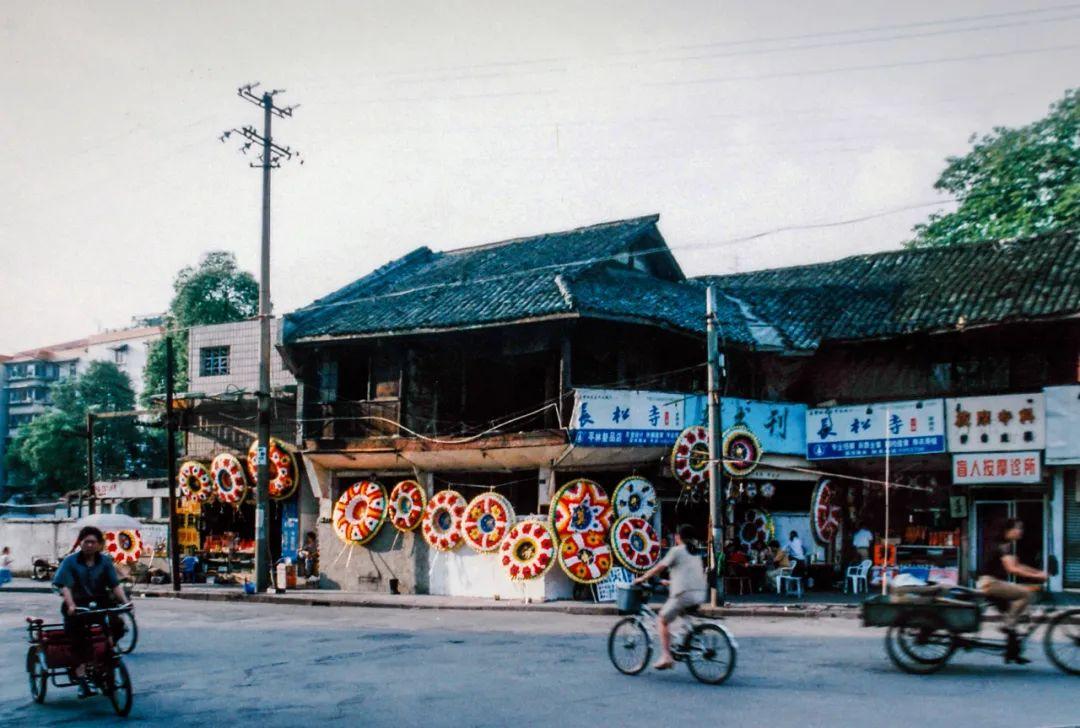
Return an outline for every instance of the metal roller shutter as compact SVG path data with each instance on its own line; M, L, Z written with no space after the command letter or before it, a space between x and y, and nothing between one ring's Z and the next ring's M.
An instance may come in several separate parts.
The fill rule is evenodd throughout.
M1063 572L1064 584L1066 588L1080 588L1080 480L1077 476L1077 470L1070 470L1065 473L1066 480L1064 491L1065 502L1064 507L1064 515L1065 519L1064 530L1065 549Z

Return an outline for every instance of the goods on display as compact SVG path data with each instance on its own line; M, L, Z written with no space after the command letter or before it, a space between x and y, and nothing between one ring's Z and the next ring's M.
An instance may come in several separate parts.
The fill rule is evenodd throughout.
M205 465L197 461L189 460L182 464L177 475L177 483L182 497L186 500L198 502L207 502L213 494L213 488L210 472Z
M462 520L462 534L466 542L475 550L482 553L496 551L503 540L515 518L514 510L506 498L497 493L489 492L476 496L468 505Z
M552 526L557 537L562 540L572 534L594 532L606 534L612 524L613 512L611 502L602 486L588 479L577 479L566 484L557 491L550 504L550 510Z
M422 531L424 539L431 547L441 551L455 550L462 542L461 526L467 505L463 496L454 490L445 490L434 495L428 502L424 512Z
M745 513L739 527L738 535L740 542L750 550L760 550L766 547L769 541L775 538L775 524L770 512L760 509L749 509Z
M637 573L641 573L652 567L660 558L660 541L655 531L646 519L634 517L626 517L617 521L612 531L611 540L617 558L627 568Z
M284 499L290 497L296 489L298 480L295 458L286 448L283 442L276 438L271 438L269 445L268 460L270 478L268 487L270 498L275 499ZM249 448L247 459L248 473L253 483L257 481L258 466L257 461L258 442L256 439Z
M652 483L644 477L634 475L626 478L616 486L612 499L614 506L616 518L631 517L636 517L648 520L652 518L656 511L657 505L657 498L655 489Z
M556 557L555 551L556 545L554 536L546 523L539 520L530 519L518 523L511 527L502 543L500 561L512 579L530 580L541 576L550 568Z
M335 532L342 541L359 545L369 542L378 532L386 519L387 511L387 498L384 488L376 482L364 480L347 487L335 504L333 515L333 523Z
M426 493L421 485L413 480L403 480L396 485L391 493L388 508L388 516L394 527L403 532L411 531L417 527L422 519L427 501Z
M117 531L104 531L105 540L104 551L118 564L137 562L142 555L143 545L140 531L134 529L124 529Z
M693 426L685 429L678 437L673 448L671 458L671 469L676 478L685 484L694 485L704 482L707 478L707 474L709 462L708 437L706 428L702 426Z
M242 502L247 492L247 481L243 466L235 455L228 453L220 453L211 462L210 471L216 494L219 501L229 504L238 505Z
M821 544L831 544L834 540L839 529L842 515L841 495L836 485L828 478L822 478L816 485L811 502L811 516L814 536Z
M756 436L746 428L738 427L733 427L724 434L722 444L722 454L724 470L733 477L745 477L751 473L757 468L763 453L760 442Z
M776 485L770 482L766 482L761 485L759 491L761 496L765 498L771 498L775 495L776 489Z
M607 533L600 531L589 531L585 532L573 532L560 542L558 558L561 567L571 580L584 584L594 584L605 578L613 566L612 551L607 542Z

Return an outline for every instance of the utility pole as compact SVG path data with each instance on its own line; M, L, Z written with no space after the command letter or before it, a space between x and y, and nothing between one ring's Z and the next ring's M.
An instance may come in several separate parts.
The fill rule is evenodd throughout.
M166 351L166 395L165 399L167 443L166 453L169 517L168 546L170 558L171 584L174 592L180 592L180 564L176 491L176 434L177 430L174 411L175 363L173 337L167 334L165 339Z
M250 163L251 168L262 168L262 208L259 319L260 324L257 463L255 543L255 587L258 592L266 591L270 583L269 545L267 524L269 469L268 455L271 425L270 379L271 327L272 311L270 295L270 226L271 170L279 167L282 160L300 156L297 152L274 143L271 133L272 117L277 116L281 118L290 117L297 106L277 107L272 98L284 90L272 90L259 94L255 91L259 83L243 85L238 90L239 97L263 109L263 131L260 135L252 125L225 131L220 139L223 143L233 134L239 134L245 141L239 150L245 154L255 145L262 146L258 163Z
M86 456L87 488L89 511L93 512L95 501L95 490L94 453L93 449L94 445L94 428L95 416L92 412L87 412L86 417L85 435L86 443Z
M709 504L709 563L715 586L712 592L712 605L719 606L725 602L724 582L722 574L726 507L726 500L724 496L721 460L723 456L721 445L721 394L726 373L723 353L718 348L718 326L716 310L716 292L714 286L709 286L706 291L708 392Z

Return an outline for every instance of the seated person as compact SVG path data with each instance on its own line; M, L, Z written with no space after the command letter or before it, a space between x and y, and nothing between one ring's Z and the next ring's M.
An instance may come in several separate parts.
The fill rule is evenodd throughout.
M769 588L776 589L776 578L781 574L783 569L787 569L791 567L791 563L787 551L781 548L778 540L773 540L768 543L769 548L772 553L772 560L769 568L766 572L766 583Z
M182 581L190 583L195 583L195 576L199 569L200 561L193 547L189 547L188 552L181 560L180 564Z
M1021 655L1022 647L1016 631L1017 621L1026 610L1038 588L1036 585L1013 583L1008 580L1010 575L1018 578L1041 583L1049 578L1046 572L1023 564L1019 561L1014 553L1014 544L1023 536L1023 523L1017 519L1011 518L1006 520L1001 539L994 548L993 555L977 582L977 589L992 599L1005 603L1003 629L1007 636L1005 663L1027 664L1029 660Z
M728 558L729 565L735 569L744 568L749 564L749 559L746 552L746 547L740 544L735 546Z

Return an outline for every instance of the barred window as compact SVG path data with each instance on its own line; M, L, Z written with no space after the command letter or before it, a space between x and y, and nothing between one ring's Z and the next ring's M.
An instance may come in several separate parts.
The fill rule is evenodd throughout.
M225 375L229 374L229 346L216 346L214 347L205 347L200 349L200 376L212 376Z

